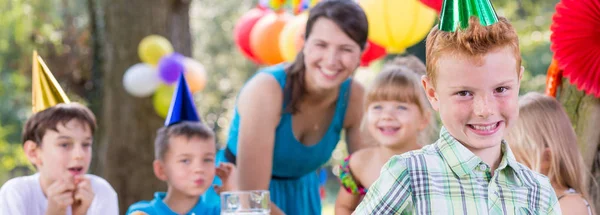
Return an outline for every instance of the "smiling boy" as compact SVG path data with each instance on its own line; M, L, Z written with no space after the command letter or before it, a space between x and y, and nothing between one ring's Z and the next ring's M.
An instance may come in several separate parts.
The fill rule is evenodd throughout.
M440 25L433 28L426 40L427 74L422 80L428 98L434 109L439 112L443 126L438 141L419 150L393 157L382 169L380 177L370 189L365 198L354 214L560 214L560 208L553 190L547 178L532 171L516 161L508 145L503 139L504 132L510 128L518 116L518 92L523 71L516 32L505 18L497 18L490 1L486 0L456 2L447 0L444 4Z

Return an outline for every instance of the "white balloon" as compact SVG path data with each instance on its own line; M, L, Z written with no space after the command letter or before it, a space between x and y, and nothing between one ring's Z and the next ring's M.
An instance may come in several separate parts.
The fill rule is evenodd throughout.
M152 95L155 91L159 85L161 81L158 75L158 70L150 65L145 63L138 63L128 68L124 75L123 80L123 85L126 91L133 96L140 97L146 97Z

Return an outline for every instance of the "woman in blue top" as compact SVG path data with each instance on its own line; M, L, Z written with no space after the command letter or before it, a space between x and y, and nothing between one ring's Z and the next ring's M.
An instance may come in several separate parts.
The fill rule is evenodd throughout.
M243 190L270 190L272 214L309 215L321 213L321 207L316 170L328 161L344 128L349 151L352 152L368 146L361 141L359 128L362 116L364 90L362 86L349 78L359 65L361 56L367 42L368 28L366 15L358 4L350 0L327 0L321 2L311 9L307 23L304 47L293 63L287 66L279 65L264 69L247 82L239 95L224 156L227 161L238 164L238 189Z

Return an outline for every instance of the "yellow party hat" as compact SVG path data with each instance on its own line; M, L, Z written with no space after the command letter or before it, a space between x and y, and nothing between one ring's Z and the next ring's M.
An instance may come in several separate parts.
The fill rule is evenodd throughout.
M70 103L70 101L40 56L38 56L37 51L33 51L32 74L32 111L35 113L60 103Z

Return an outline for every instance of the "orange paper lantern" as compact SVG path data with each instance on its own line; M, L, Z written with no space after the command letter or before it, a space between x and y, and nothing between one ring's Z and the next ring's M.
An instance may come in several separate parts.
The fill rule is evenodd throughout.
M282 57L286 62L290 62L294 60L297 54L301 49L304 43L304 37L305 29L309 13L305 12L295 17L290 21L285 26L280 34L279 41L279 45Z
M272 65L280 63L284 61L280 51L279 42L279 36L285 25L289 20L293 18L291 14L284 12L270 12L259 20L252 29L250 36L250 42L251 48L257 58L265 64Z

